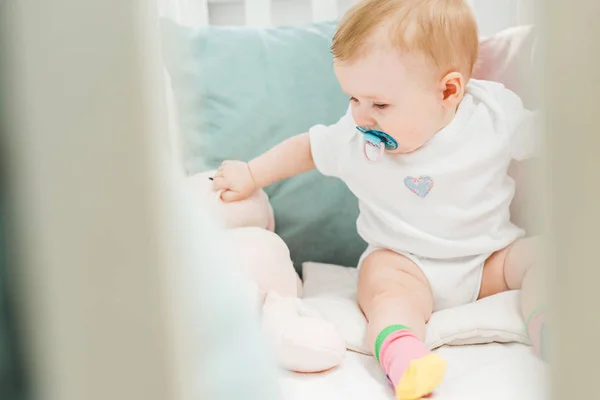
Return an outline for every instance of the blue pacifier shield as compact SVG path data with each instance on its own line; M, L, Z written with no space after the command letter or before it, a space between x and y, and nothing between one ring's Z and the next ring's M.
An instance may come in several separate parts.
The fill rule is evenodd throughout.
M382 145L382 141L380 137L374 135L369 132L365 132L363 138L364 141L372 144L378 148Z
M369 142L376 146L381 146L379 145L384 144L386 150L393 150L397 149L398 145L397 141L393 138L384 132L376 130L368 130L364 128L357 126L357 128L364 136L364 140Z

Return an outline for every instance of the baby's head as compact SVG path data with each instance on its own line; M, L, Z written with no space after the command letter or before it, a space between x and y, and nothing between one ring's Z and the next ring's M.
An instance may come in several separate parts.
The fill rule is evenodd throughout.
M332 47L336 75L344 92L349 95L354 119L359 126L384 131L398 141L399 148L394 152L406 153L416 150L428 141L438 131L450 122L463 96L465 87L477 58L478 46L478 33L475 18L466 0L363 0L349 10L342 20L334 37Z

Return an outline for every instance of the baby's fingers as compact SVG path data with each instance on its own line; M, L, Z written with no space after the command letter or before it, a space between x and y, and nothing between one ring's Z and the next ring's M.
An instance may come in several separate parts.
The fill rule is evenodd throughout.
M215 191L222 190L226 190L230 189L230 185L228 181L222 176L215 176L213 179L213 188Z
M220 197L222 201L227 202L233 202L242 200L245 198L240 193L229 190L226 190L221 193Z

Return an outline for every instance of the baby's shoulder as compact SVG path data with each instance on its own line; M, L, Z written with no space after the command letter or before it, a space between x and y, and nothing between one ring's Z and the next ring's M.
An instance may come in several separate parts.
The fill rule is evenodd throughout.
M502 83L491 81L471 79L468 83L465 92L467 96L472 96L477 101L499 106L505 108L513 109L514 108L523 108L523 104L519 96L509 89L505 87Z
M473 102L479 106L485 108L486 112L497 122L503 121L508 126L508 130L511 131L514 125L520 121L526 110L520 97L502 84L497 82L471 79L467 85L466 96L470 96Z
M482 90L492 91L505 89L505 87L502 83L495 81L484 80L471 78L467 84L467 90L473 87Z

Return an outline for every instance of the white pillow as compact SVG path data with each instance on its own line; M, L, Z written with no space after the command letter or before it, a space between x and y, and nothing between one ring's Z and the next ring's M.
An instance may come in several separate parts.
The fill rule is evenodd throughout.
M523 320L520 313L519 299L520 291L508 291L460 307L434 312L426 328L426 345L432 349L445 345L464 345L475 344L517 342L529 344ZM303 264L303 302L317 311L326 319L333 322L346 341L349 350L371 355L373 350L366 346L365 341L367 322L357 303L357 295L356 291L358 272L355 268L340 267L335 265L308 262Z

